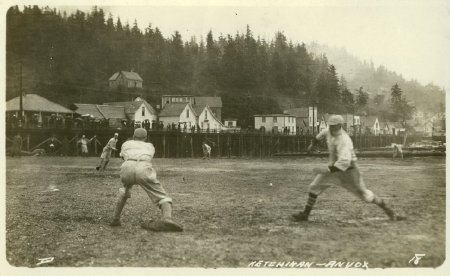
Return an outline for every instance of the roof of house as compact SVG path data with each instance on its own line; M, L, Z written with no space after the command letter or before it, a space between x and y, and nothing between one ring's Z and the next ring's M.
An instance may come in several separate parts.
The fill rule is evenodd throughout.
M239 119L235 118L228 118L224 119L224 121L236 121Z
M202 113L206 106L207 105L201 105L195 104L197 105L192 105L192 107L194 111L196 114L196 116L198 116Z
M297 117L308 118L309 114L309 108L307 107L301 107L299 108L293 108L285 110L284 112L288 114L293 115Z
M82 115L90 115L94 117L95 118L104 118L104 117L100 111L98 110L97 105L93 104L74 103L73 102L73 106L75 106L75 113Z
M76 107L75 113L82 115L90 115L94 117L94 118L103 119L103 118L107 119L111 119L111 118L115 119L117 118L122 119L126 119L126 116L125 111L123 106L103 105L89 104L85 104L76 103L72 104Z
M143 81L143 80L139 75L139 74L135 72L121 71L113 74L109 79L111 81L117 80L121 73L126 79L132 80Z
M179 116L184 109L185 109L186 105L191 105L187 103L167 103L161 111L159 115L161 117L170 117Z
M104 105L123 106L125 109L125 113L128 114L134 114L137 110L142 104L143 103L150 112L151 114L156 115L156 111L155 110L147 101L143 100L141 101L136 101L118 102L114 102L104 103Z
M205 106L207 105L212 108L221 108L222 106L222 101L221 97L217 97L213 96L212 97L206 96L197 96L194 98L195 104L196 105Z
M391 122L387 121L386 124L391 128L402 129L404 128L400 122Z
M40 96L36 94L25 94L22 99L23 107L23 111L47 112L56 113L74 113L69 109L56 103L50 101L45 98ZM16 97L6 102L6 111L20 111L20 97Z
M125 108L122 106L102 105L97 105L97 107L98 109L105 119L126 119Z

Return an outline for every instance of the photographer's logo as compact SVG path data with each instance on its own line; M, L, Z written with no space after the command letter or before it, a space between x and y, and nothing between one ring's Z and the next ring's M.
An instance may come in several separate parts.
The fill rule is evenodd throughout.
M418 265L420 260L426 255L424 254L415 254L415 255L409 262L409 263L413 262L415 264L413 265Z

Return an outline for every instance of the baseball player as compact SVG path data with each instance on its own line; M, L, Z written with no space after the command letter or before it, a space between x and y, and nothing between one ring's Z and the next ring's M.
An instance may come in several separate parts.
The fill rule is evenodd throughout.
M392 143L392 145L391 145L393 149L393 155L392 159L394 160L399 154L402 160L405 158L403 158L403 154L402 145L400 144Z
M210 159L211 151L211 147L205 142L207 141L203 141L202 145L203 155L203 159L207 159L206 158L209 160Z
M328 122L329 127L318 134L312 142L308 149L309 151L319 140L326 139L328 147L330 160L328 168L319 168L313 170L317 175L310 185L308 190L309 194L306 205L303 211L293 215L293 219L297 221L307 221L313 207L319 194L331 186L330 181L338 184L368 203L373 203L380 207L387 215L392 220L403 220L406 218L395 214L395 212L387 206L385 202L371 191L366 188L363 178L357 165L357 159L354 152L352 140L342 128L344 121L343 117L339 115L331 115Z
M90 139L87 139L85 135L82 135L82 137L78 142L80 145L81 143L81 153L84 157L88 155L88 145L95 137L95 136Z
M150 143L146 143L147 135L147 131L142 128L137 128L134 132L133 140L126 141L122 146L120 156L125 160L121 167L120 174L121 180L123 184L123 188L119 189L119 196L115 211L114 218L110 224L112 226L120 226L120 216L127 199L131 197L131 188L136 184L142 187L146 192L152 201L161 209L163 219L156 221L145 222L140 225L145 229L156 231L183 231L183 228L172 220L172 200L167 194L157 178L156 173L152 166L152 160L155 153L155 147Z
M111 138L103 149L102 153L100 157L100 162L98 166L96 168L97 171L101 169L104 171L105 170L111 156L112 151L117 151L116 146L116 142L117 144L119 134L115 132L114 137Z

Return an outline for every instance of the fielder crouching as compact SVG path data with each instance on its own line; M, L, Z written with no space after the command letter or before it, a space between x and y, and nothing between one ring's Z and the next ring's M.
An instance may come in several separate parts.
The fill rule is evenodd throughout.
M181 231L184 229L172 220L172 200L167 194L157 178L151 162L155 152L154 146L150 143L146 143L147 135L147 131L142 128L137 128L134 132L133 140L125 142L122 146L120 156L125 160L121 167L120 176L124 187L119 190L119 196L116 207L114 218L110 225L113 226L120 226L120 216L127 199L131 197L131 189L133 185L138 184L144 189L152 201L161 209L162 215L162 219L158 221L153 221L142 223L143 228L154 231Z
M297 221L307 221L313 207L319 194L326 190L333 183L338 184L368 203L373 203L380 207L388 216L392 220L403 220L406 218L396 215L394 211L388 207L385 202L366 187L362 176L357 165L357 159L354 152L352 140L342 128L344 120L342 116L338 115L332 115L329 119L329 127L318 134L309 147L309 151L319 140L326 139L328 147L330 160L328 168L321 169L313 169L317 175L313 181L309 186L308 192L309 192L307 203L303 211L293 215L293 219Z

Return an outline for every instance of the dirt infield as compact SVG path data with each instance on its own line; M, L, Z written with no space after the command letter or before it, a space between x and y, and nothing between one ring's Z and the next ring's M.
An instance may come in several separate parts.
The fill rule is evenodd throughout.
M247 267L252 261L295 262L306 261L325 264L330 261L367 262L369 267L404 267L415 266L410 261L416 253L426 254L417 266L437 267L445 260L445 157L415 158L393 161L386 159L361 158L360 166L368 187L408 217L408 221L390 222L376 206L366 204L339 187L332 187L319 197L309 223L290 222L289 216L304 207L307 187L313 177L312 168L326 165L327 158L276 158L268 160L217 159L208 161L199 159L156 159L154 163L159 179L174 200L174 219L185 226L184 233L152 233L140 228L139 220L158 216L159 212L139 187L135 187L123 213L122 227L112 229L109 225L120 184L118 173L121 159L112 160L108 171L99 174L95 169L98 158L21 157L7 159L6 188L6 236L7 260L13 266L36 266L41 258L55 257L53 261L41 266L132 266L155 267Z

